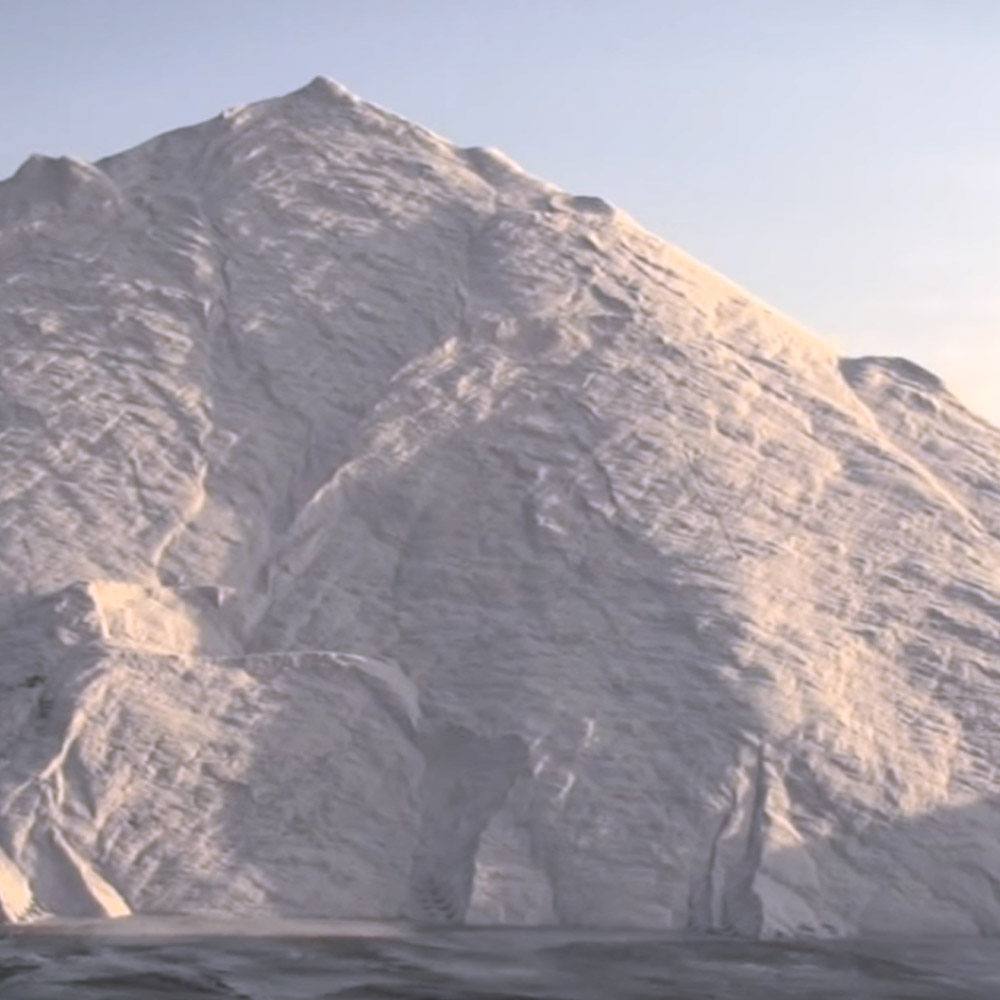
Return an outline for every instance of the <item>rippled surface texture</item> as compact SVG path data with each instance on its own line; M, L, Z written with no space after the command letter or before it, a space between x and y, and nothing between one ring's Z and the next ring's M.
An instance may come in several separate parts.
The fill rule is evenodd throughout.
M407 931L391 927L328 927L305 925L268 934L222 934L215 928L187 936L168 926L122 931L22 932L0 940L0 997L4 1000L159 1000L165 998L242 998L246 1000L317 1000L329 998L441 1000L518 998L546 1000L625 1000L629 998L729 998L773 1000L780 998L878 998L943 1000L1000 997L1000 955L995 942L980 939L817 943L765 943L718 939L671 939L637 933L578 935L560 931L517 930Z
M1000 934L1000 431L966 410L936 376L901 358L847 358L598 198L559 191L492 150L458 147L319 78L297 92L225 113L96 163L34 156L0 189L0 916L6 922L162 913L410 919L419 924L624 927L790 938Z

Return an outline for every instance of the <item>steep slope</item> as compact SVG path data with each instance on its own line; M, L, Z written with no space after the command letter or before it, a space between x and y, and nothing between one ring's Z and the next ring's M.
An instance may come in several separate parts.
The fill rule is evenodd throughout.
M932 376L899 359L840 360L828 347L599 200L556 191L491 150L461 150L319 79L295 94L236 110L93 165L34 157L1 187L0 586L3 596L0 810L0 906L11 921L38 915L182 911L699 928L765 935L883 930L994 932L1000 927L997 779L1000 624L1000 433L967 413Z

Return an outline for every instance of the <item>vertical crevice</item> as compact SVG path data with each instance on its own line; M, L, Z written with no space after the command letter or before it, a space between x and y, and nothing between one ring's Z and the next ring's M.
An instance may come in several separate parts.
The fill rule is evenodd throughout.
M761 742L757 750L747 814L743 854L733 869L727 882L723 902L723 927L742 936L759 937L763 918L761 902L753 887L762 858L766 829L767 815L768 781L765 744Z
M527 768L528 750L521 738L514 736L484 737L460 726L446 725L423 735L421 742L427 766L420 786L421 808L421 829L411 868L410 887L403 915L419 923L463 923L471 898L479 839L491 818L503 804L515 780Z

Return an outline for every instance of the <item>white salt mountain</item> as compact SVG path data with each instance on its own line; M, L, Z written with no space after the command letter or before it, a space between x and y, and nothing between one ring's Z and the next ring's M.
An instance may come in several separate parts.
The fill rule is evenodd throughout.
M680 928L766 935L1000 931L1000 432L969 413L931 375L900 359L848 360L598 199L562 194L491 150L460 149L319 79L297 93L230 112L95 164L33 156L0 190L0 686L0 907L6 920L141 913L308 916Z

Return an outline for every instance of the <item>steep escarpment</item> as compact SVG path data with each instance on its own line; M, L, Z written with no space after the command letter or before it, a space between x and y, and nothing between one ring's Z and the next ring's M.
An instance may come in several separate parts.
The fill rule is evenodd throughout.
M134 912L313 915L455 921L659 926L756 934L843 934L875 929L992 932L1000 926L996 849L1000 608L1000 433L967 412L933 376L900 359L841 359L824 344L595 197L571 196L528 176L495 150L462 150L319 79L295 94L231 111L93 165L35 157L0 187L0 686L0 904L7 919Z

